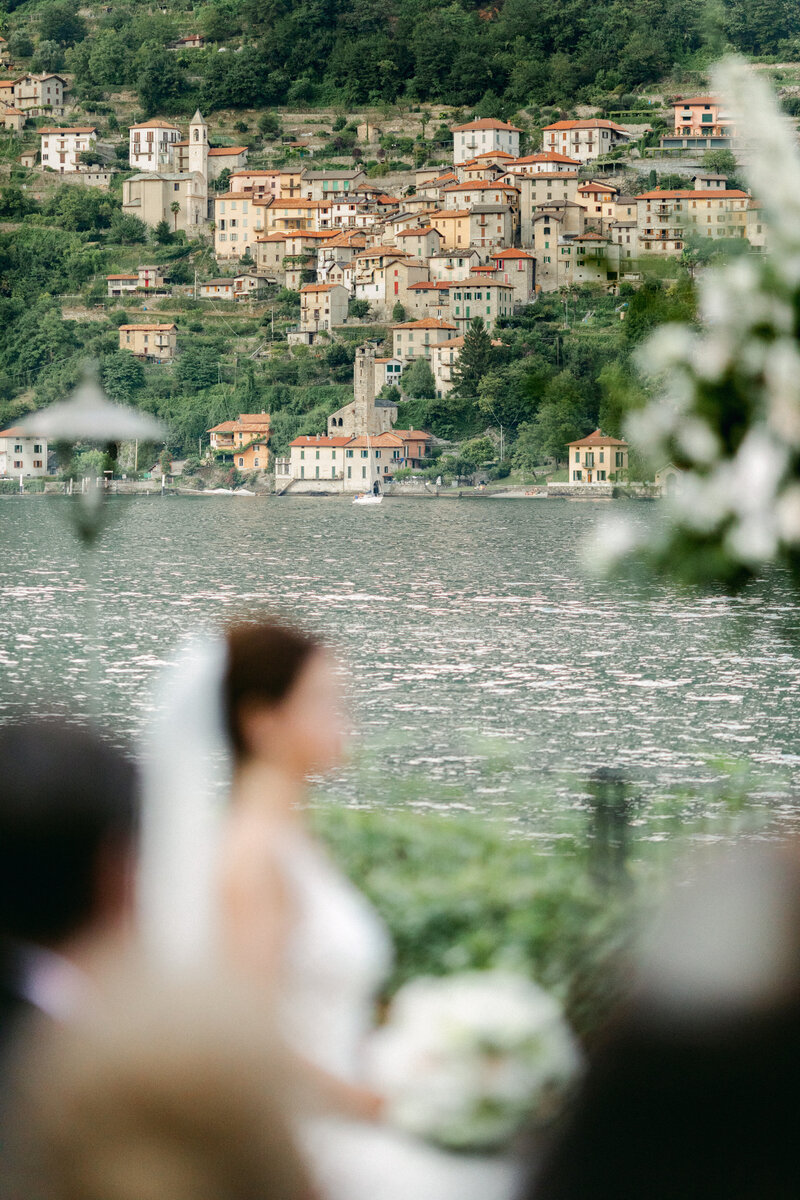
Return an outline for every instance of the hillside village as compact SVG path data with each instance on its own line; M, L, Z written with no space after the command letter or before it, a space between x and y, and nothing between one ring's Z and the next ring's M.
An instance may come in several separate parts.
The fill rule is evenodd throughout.
M270 311L270 340L248 356L274 355L276 335L290 353L328 354L337 343L358 349L354 370L366 355L369 381L360 392L370 411L345 432L329 423L325 433L302 433L276 453L268 424L228 457L224 422L207 426L199 450L242 471L274 471L277 485L314 478L364 483L345 458L367 452L357 439L375 435L381 479L422 469L436 439L421 430L393 430L409 369L421 361L430 372L430 396L443 400L458 386L465 338L482 336L485 345L502 346L501 332L548 296L590 295L608 297L605 310L624 320L628 304L612 302L637 289L657 260L685 264L696 241L762 248L766 241L759 202L724 172L699 165L735 145L737 132L713 95L675 97L658 150L699 164L677 177L681 187L665 187L652 169L645 190L625 191L625 171L642 153L642 126L594 116L555 120L541 128L541 147L531 153L526 132L512 122L483 116L450 125L450 147L440 163L377 176L362 164L317 166L299 143L285 166L250 165L248 144L215 144L214 127L198 109L186 124L159 115L133 122L112 140L99 124L73 124L67 75L30 72L0 81L0 123L14 140L35 137L39 147L18 157L31 178L119 194L121 215L146 232L128 253L129 267L103 276L106 302L142 310L117 326L118 348L151 369L173 365L192 344L192 333L152 311L185 298L216 311ZM152 248L170 242L203 248L190 282L177 283ZM304 455L313 443L313 473Z

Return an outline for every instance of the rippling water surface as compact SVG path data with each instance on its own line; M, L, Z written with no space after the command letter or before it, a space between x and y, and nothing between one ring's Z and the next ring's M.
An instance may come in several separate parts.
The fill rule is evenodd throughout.
M578 781L596 766L623 767L646 792L669 793L713 780L722 760L747 764L754 789L776 805L790 805L800 774L798 703L800 611L787 583L777 573L740 599L682 594L661 585L651 589L587 579L581 568L580 542L609 508L601 503L482 501L387 501L380 509L364 510L335 499L154 498L112 499L114 518L98 550L101 710L123 733L136 732L151 709L155 675L182 636L214 620L261 605L287 611L326 634L342 651L361 737L400 795L406 780L407 803L438 803L446 787L450 802L478 809L524 804L525 790L544 786L565 805L580 791ZM0 706L85 709L91 680L87 667L88 592L81 559L66 522L67 502L59 497L0 500ZM367 788L351 770L329 786L362 803L382 803L380 776L373 768ZM635 519L647 526L661 519L656 505L634 507Z

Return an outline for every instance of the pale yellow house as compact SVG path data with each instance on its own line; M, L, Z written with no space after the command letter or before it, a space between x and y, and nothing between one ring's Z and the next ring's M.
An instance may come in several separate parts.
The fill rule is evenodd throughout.
M512 315L514 307L513 287L497 280L474 276L454 285L451 290L450 311L450 320L456 324L458 335L465 334L472 320L479 315L488 331L493 328L498 318Z
M593 118L571 120L561 120L543 128L543 150L563 154L585 163L595 159L617 147L627 145L631 135L619 125L607 119Z
M437 320L432 318L425 318L416 321L397 324L392 328L393 340L393 357L407 363L417 358L423 357L430 362L434 345L455 337L458 331L454 322Z
M351 439L347 436L303 436L295 439L290 445L290 472L292 480L303 480L334 481L343 479L345 466L345 448Z
M256 249L256 238L266 230L264 214L268 202L254 199L249 192L230 192L217 195L214 201L214 248L216 258L239 258L248 252L254 256Z
M656 190L636 196L638 240L641 252L647 254L673 255L682 253L686 232L690 230L698 236L712 238L746 238L748 225L748 210L752 198L743 190L696 189Z
M430 363L436 386L436 396L446 396L452 389L455 381L454 374L464 340L463 336L457 336L438 343L432 347Z
M48 441L40 436L30 436L17 427L12 426L0 431L0 477L33 477L46 475L48 466Z
M12 106L7 107L0 105L0 119L5 130L17 133L21 132L25 126L26 120L25 114L20 110Z
M569 482L574 483L599 483L617 480L626 475L628 468L628 444L623 440L603 435L601 430L597 429L591 435L568 443L568 460Z
M347 289L339 285L319 284L309 284L300 289L301 311L300 328L303 333L316 333L324 330L330 332L335 326L343 324L347 316L349 297Z
M442 245L443 237L441 233L429 224L416 228L406 228L397 231L395 235L396 244L410 257L420 260L426 260L434 254L438 253Z
M63 113L65 94L67 84L65 78L59 75L46 73L39 75L27 73L13 84L13 106L30 115L44 115L48 113Z
M119 348L128 350L137 357L161 363L169 362L174 359L177 348L177 328L174 323L158 324L128 324L119 327Z

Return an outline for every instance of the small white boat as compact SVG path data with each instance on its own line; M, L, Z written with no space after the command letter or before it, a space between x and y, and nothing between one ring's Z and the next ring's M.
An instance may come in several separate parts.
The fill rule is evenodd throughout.
M353 501L353 505L377 505L383 502L383 494L367 493L357 495Z

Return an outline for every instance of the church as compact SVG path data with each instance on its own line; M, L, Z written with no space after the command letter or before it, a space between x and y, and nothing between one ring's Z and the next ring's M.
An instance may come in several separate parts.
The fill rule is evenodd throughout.
M137 165L143 159L150 169L140 172L123 182L123 212L137 217L151 228L166 220L173 232L182 230L191 236L206 231L211 214L208 185L226 169L235 170L246 164L247 148L241 146L213 148L209 146L207 124L198 108L189 126L189 136L185 140L172 136L178 130L157 119L131 128L131 165Z

